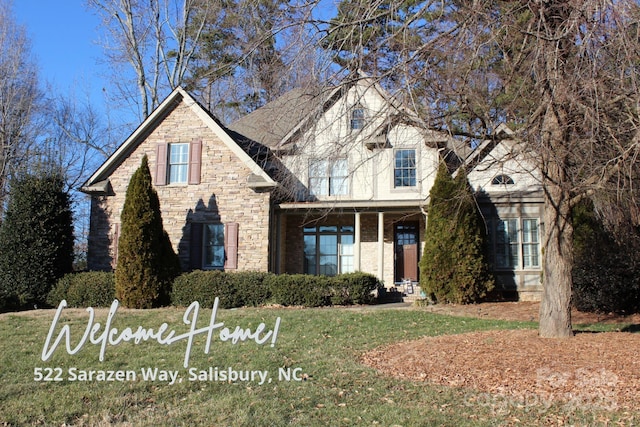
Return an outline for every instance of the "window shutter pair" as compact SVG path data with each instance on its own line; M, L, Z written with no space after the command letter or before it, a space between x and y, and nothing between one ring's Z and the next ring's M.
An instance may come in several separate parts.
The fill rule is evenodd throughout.
M225 260L224 269L237 269L238 253L238 233L239 223L228 223L224 225L224 240ZM203 262L203 223L191 223L190 250L190 269L201 269Z
M189 163L188 184L199 184L201 177L201 165L202 143L201 139L190 142L189 149ZM168 150L169 143L159 143L156 148L155 184L159 186L167 185Z

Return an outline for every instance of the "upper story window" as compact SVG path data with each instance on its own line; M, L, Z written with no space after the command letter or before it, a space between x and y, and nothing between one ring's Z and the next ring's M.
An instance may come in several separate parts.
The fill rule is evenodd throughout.
M155 185L161 186L169 184L199 184L201 171L202 140L195 140L189 143L168 143L166 142L158 143L156 147L156 161L154 175L154 181Z
M493 178L491 184L494 185L511 185L515 184L513 179L510 176L502 174L498 175Z
M359 103L351 110L350 115L350 130L359 130L363 128L365 123L365 111L363 107Z
M309 165L309 189L311 194L315 196L329 196L348 195L349 191L348 172L348 163L347 159L322 160L317 159L311 161Z
M400 149L395 151L394 180L394 187L412 187L416 186L416 149Z
M168 175L167 180L169 184L180 183L187 183L189 160L189 143L169 143Z

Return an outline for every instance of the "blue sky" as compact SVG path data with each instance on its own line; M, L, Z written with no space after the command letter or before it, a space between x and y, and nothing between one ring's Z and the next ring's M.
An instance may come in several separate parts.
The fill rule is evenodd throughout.
M103 102L101 98L102 87L108 87L108 80L100 64L104 57L102 49L97 43L99 39L99 18L86 8L85 0L13 0L13 11L17 22L25 27L32 44L32 51L40 70L41 83L51 83L57 91L64 93L72 89L79 97L89 90L92 101L97 108L101 107Z

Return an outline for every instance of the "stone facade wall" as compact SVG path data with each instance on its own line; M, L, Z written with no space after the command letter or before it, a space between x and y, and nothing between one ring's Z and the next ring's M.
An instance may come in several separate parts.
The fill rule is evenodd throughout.
M114 196L92 196L92 218L89 241L90 249L88 262L91 269L106 269L115 267L116 249L115 243L119 230L120 217L129 180L134 172L140 166L143 155L147 155L154 185L159 197L164 227L186 270L189 264L190 221L211 220L239 224L238 251L238 270L267 271L269 266L269 229L270 193L255 191L246 185L251 171L227 146L185 103L181 102L154 128L148 132L143 142L139 144L109 177ZM192 185L183 184L155 185L154 171L157 164L156 153L157 145L163 143L188 143L196 140L202 141L201 174L200 184Z

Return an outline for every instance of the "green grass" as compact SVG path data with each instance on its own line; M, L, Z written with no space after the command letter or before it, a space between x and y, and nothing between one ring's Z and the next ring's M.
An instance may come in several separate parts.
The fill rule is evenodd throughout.
M361 353L384 344L421 337L491 329L536 328L536 324L450 317L418 310L372 309L262 309L220 310L217 319L232 327L254 328L263 321L270 329L278 315L282 320L275 347L247 342L235 345L214 338L210 354L203 354L204 335L196 336L189 366L206 370L209 366L242 370L268 370L272 378L272 383L188 381L188 371L182 367L186 345L184 341L166 347L152 341L140 344L125 343L107 347L104 362L98 360L99 347L87 344L76 355L68 355L61 345L50 360L43 362L40 357L54 311L0 315L0 425L120 425L305 426L399 425L415 426L556 425L597 425L605 420L625 424L633 414L551 406L524 405L494 398L469 390L444 387L386 377L359 363ZM137 380L126 382L35 382L35 367L60 367L65 373L69 367L98 370L139 370L147 367L179 371L183 381L175 384ZM113 327L140 326L156 328L165 321L180 334L188 329L182 322L183 309L169 308L143 311L119 310ZM60 324L70 324L72 331L72 343L76 343L89 317L84 310L65 310ZM309 377L302 381L278 381L278 368L299 368ZM199 326L208 324L210 311L202 310ZM105 323L106 311L99 311L94 321Z

